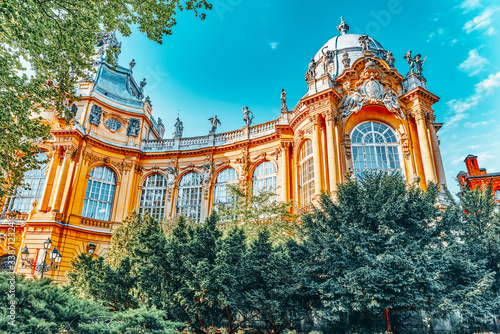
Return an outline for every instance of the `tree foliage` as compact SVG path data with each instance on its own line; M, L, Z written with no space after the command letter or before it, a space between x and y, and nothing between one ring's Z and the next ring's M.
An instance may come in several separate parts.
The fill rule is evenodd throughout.
M246 187L240 187L237 185L227 185L227 190L234 199L233 203L221 207L218 211L222 227L228 230L235 226L243 228L249 240L254 240L260 231L269 230L271 239L275 242L283 241L294 234L297 228L297 217L290 213L290 209L291 203L282 202L277 200L275 192L266 189L253 193L251 188L247 185Z
M102 334L121 333L145 333L170 334L179 333L175 330L186 325L167 321L164 312L156 309L139 308L122 312L110 312L100 304L89 300L82 300L72 295L67 287L61 287L55 284L51 280L46 278L39 280L27 280L23 276L6 273L0 273L0 303L4 306L0 310L0 331L14 334L19 333L47 334L60 333ZM8 308L13 305L12 309Z
M206 0L161 0L153 1L125 0L103 1L72 1L68 0L54 1L9 1L1 0L0 8L0 130L0 197L12 193L13 189L21 184L24 171L37 168L38 164L34 156L37 151L35 142L48 139L49 127L42 123L38 115L41 109L54 110L61 116L66 114L67 102L77 99L72 93L76 81L86 77L86 72L91 69L94 47L98 41L102 30L111 31L116 30L125 36L130 35L132 25L152 40L162 44L164 34L170 35L176 23L175 17L178 11L188 10L203 19L211 6Z

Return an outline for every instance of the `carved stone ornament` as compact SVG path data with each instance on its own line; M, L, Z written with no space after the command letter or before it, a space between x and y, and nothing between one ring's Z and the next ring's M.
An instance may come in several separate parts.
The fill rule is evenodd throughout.
M76 115L78 111L78 106L77 108L76 104L73 103L70 109L70 112L73 117L76 116Z
M396 113L403 119L405 119L404 113L402 111L401 105L398 99L397 95L392 89L388 88L384 94L382 100L383 102L385 107L391 112Z
M401 143L402 147L403 155L406 160L409 160L411 155L410 154L410 149L409 144L408 137L405 132L401 137Z
M342 141L343 146L344 144L345 154L346 158L350 160L352 156L351 147L351 140L348 134L346 134L345 133L344 138Z
M127 132L127 136L133 136L135 137L139 135L140 127L140 120L136 118L131 118L128 123Z
M167 200L170 201L172 196L172 191L175 185L178 175L177 167L169 166L166 171L167 177Z
M316 73L316 68L317 64L313 57L312 59L311 57L311 61L310 63L307 71L305 75L305 79L307 82L315 79Z
M342 63L345 69L349 68L350 66L351 59L349 57L348 53L346 52L343 53Z
M108 118L105 122L107 127L113 132L117 131L117 130L121 129L122 125L121 122L114 118Z
M94 104L91 109L91 112L89 116L89 122L94 125L99 126L100 122L101 122L102 108L99 106Z
M118 162L112 160L108 157L99 157L93 154L92 152L84 151L83 154L83 160L87 162L90 166L97 163L101 163L111 165L115 167L122 174L131 170L132 168L132 163L130 163L123 161Z

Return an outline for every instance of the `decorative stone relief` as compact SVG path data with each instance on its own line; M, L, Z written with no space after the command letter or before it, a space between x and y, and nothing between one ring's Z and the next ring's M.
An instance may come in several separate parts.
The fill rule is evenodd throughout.
M127 136L133 136L135 137L139 135L140 127L140 120L136 118L131 118L128 122L127 132Z
M102 162L102 163L114 166L115 168L119 170L121 174L130 171L132 167L132 163L125 162L125 158L124 161L116 162L118 161L113 161L108 157L99 157L95 155L91 152L85 151L83 151L83 160L87 162L90 166L91 165Z
M344 69L346 69L350 67L351 58L350 60L348 53L346 52L343 53L342 63L344 67Z
M100 122L101 122L102 108L99 106L94 104L91 109L91 112L89 116L89 122L94 125L99 126Z
M350 160L352 156L351 149L351 140L348 134L345 134L344 137L343 141L342 139L342 143L344 146L346 159L348 159Z
M408 137L405 132L401 137L401 142L403 154L405 159L408 160L410 159L410 150Z
M77 108L76 104L73 103L70 109L70 112L73 117L76 116L76 115L78 111L78 106Z
M107 127L113 132L117 131L117 130L121 129L122 125L119 121L113 118L108 118L105 122Z
M178 172L177 168L173 166L169 166L166 171L167 177L167 200L170 201L172 197L172 192L176 182L178 176Z

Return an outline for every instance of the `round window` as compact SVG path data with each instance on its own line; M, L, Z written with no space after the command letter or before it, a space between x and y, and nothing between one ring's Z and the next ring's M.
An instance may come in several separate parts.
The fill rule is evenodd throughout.
M122 124L117 120L113 118L110 118L106 120L106 124L109 129L114 132L115 131L119 130L122 126Z

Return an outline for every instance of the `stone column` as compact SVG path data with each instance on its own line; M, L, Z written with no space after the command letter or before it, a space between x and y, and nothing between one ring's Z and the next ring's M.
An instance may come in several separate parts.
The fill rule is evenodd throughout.
M435 128L434 127L434 120L431 120L433 121L429 124L429 128L432 146L433 146L433 150L436 168L436 170L439 182L441 191L443 191L443 185L446 185L446 179L445 177L443 164L440 151L439 143ZM432 117L435 118L435 116Z
M53 152L50 163L47 173L46 178L46 183L43 192L43 194L40 206L40 211L47 212L50 200L50 197L54 183L55 176L59 162L60 158L60 153L58 147L56 147Z
M56 187L55 196L53 204L52 211L59 212L61 205L63 195L66 184L68 178L69 166L71 162L73 154L75 150L72 146L67 146L65 149L64 158L57 182Z
M323 189L322 177L321 168L321 150L320 127L320 122L319 115L312 116L313 128L313 146L314 168L315 194L315 198L319 198Z
M338 170L337 144L335 133L335 117L332 110L332 112L327 113L326 122L327 141L328 155L329 183L331 193L337 191L337 183L339 182L337 174Z
M424 172L426 183L427 184L431 181L436 182L436 176L435 178L434 168L431 150L429 140L427 133L425 115L424 111L420 110L415 116L417 124L417 128L419 140L419 144L421 149L422 160L424 168Z
M282 142L281 144L280 167L280 180L281 188L280 197L280 201L287 202L289 199L289 144Z

